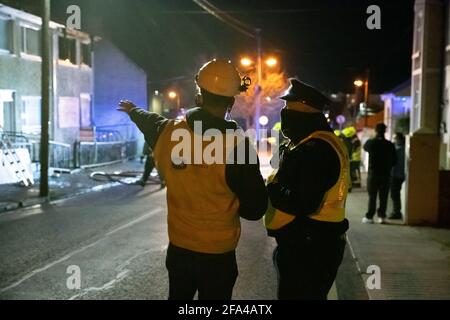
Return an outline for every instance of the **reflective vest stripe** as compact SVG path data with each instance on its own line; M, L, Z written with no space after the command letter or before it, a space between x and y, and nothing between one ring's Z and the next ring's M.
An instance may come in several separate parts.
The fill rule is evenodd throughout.
M309 216L310 218L318 221L335 222L340 222L344 220L345 216L345 203L347 195L349 183L349 160L345 147L339 139L333 133L324 131L317 131L312 134L290 149L291 151L310 140L315 138L321 139L329 143L336 152L339 158L341 168L338 180L334 186L327 191L320 206L315 213ZM276 230L281 228L294 220L295 216L273 207L270 202L264 218L264 222L267 229ZM276 179L277 170L267 180L268 184Z

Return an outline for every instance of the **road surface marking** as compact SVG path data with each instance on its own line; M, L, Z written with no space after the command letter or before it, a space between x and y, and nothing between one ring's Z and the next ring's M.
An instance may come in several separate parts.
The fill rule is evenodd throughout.
M45 266L41 268L36 269L32 271L23 277L19 280L8 286L0 289L0 293L5 292L19 285L25 281L29 279L35 275L44 271L62 262L67 260L73 256L90 248L109 237L111 235L119 231L132 226L144 220L149 218L159 212L163 210L161 207L157 207L157 208L146 214L130 222L111 231L106 234L101 238L92 243L75 250L59 259L50 263Z
M142 252L136 254L117 267L116 270L118 273L115 278L110 281L99 287L90 287L82 290L82 292L71 297L67 300L74 300L82 297L86 295L91 292L98 292L111 289L118 283L126 278L130 272L130 270L125 268L127 266L134 260L144 255L152 252L156 252L163 251L167 249L167 245L160 247L162 248L146 250Z

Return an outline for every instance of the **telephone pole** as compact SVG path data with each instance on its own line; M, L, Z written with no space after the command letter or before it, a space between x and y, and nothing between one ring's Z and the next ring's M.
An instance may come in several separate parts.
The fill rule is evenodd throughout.
M49 193L48 175L49 163L49 120L50 98L51 87L50 74L51 57L50 56L50 34L49 30L50 14L50 0L41 0L42 19L41 36L41 49L42 53L41 76L41 128L40 151L40 197L48 197Z
M260 125L259 121L261 110L261 100L260 102L262 75L262 58L261 29L255 29L256 33L257 47L257 83L255 87L255 101L254 99L255 109L254 121L256 132L256 141L259 142L259 133Z
M368 69L367 68L366 73L364 87L364 94L365 112L365 126L367 129L368 125L368 117L369 91L369 82L370 70Z

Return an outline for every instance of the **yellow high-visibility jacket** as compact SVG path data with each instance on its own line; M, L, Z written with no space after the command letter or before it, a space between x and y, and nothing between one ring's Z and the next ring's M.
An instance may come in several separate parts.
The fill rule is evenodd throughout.
M330 222L342 222L345 218L345 205L348 189L350 183L349 166L349 159L347 150L343 143L334 133L325 131L316 131L296 145L289 149L293 150L312 139L321 139L330 144L337 153L340 163L341 170L337 182L325 193L321 204L314 214L309 215L309 218L319 221ZM277 230L281 228L294 220L296 216L284 212L274 207L269 202L269 206L264 218L266 228L270 230ZM278 177L276 177L276 171L268 178L268 184Z

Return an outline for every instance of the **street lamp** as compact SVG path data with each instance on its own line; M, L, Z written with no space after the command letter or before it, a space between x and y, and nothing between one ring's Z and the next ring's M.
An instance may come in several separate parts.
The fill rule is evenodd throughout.
M264 115L260 117L259 120L259 124L264 127L267 126L268 122L269 124L269 118L266 116Z
M268 67L274 67L278 64L278 60L277 59L273 57L269 57L265 62Z
M250 58L246 57L242 58L240 62L242 66L246 67L250 67L253 63L253 62Z
M269 57L265 59L264 62L266 66L272 68L278 65L278 59L274 57ZM251 67L254 63L252 59L248 57L244 57L242 58L241 58L240 62L243 67L247 68Z
M359 88L363 87L364 85L364 95L365 115L365 127L369 126L368 125L368 114L369 86L369 70L367 70L366 73L366 78L363 80L358 79L354 81L354 85Z
M240 61L242 67L247 69L251 67L252 70L256 70L257 75L255 83L254 110L255 111L253 119L254 119L253 124L254 123L256 131L256 139L259 140L259 130L261 125L259 121L260 117L261 110L261 98L262 90L261 86L262 82L262 74L263 64L269 68L273 68L277 66L279 62L277 58L273 56L266 57L263 62L262 56L261 41L260 36L258 36L257 60L256 64L250 57L242 57ZM266 100L269 102L271 100Z
M356 80L355 82L354 80L354 85L358 87L362 87L364 84L365 83L361 80Z
M177 106L177 109L180 109L180 98L179 93L178 95L175 91L171 91L168 93L168 97L173 100L177 99L176 100Z

